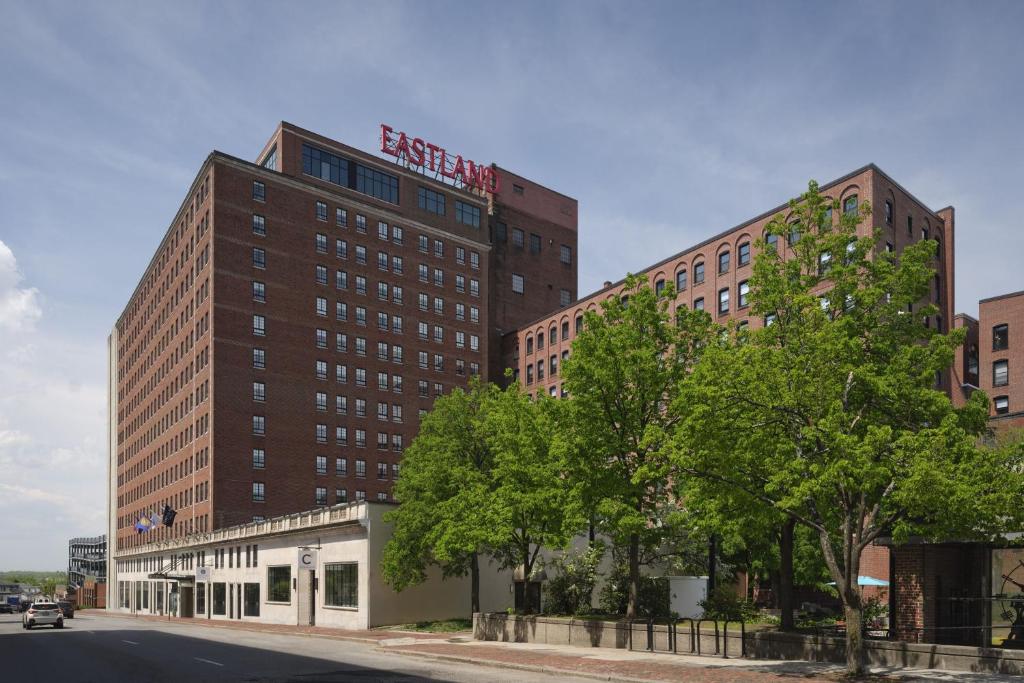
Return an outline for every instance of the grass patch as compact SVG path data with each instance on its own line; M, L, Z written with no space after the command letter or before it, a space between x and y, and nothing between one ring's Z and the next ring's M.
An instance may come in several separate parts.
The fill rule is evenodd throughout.
M472 630L472 619L450 619L448 620L422 621L413 623L396 625L381 627L382 630L394 630L424 632L439 633L452 633Z

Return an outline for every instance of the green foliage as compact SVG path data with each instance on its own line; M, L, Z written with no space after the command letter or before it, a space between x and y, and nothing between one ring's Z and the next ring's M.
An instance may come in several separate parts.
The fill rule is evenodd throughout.
M559 435L559 454L565 462L581 517L592 520L628 558L629 583L632 595L626 610L628 615L636 614L636 594L639 589L641 554L660 545L666 533L663 512L671 508L671 492L668 485L669 465L666 446L678 421L676 402L681 382L711 338L713 325L704 311L673 311L674 292L671 285L658 295L639 276L628 277L621 297L613 297L602 303L600 314L592 311L585 313L584 328L574 342L571 356L563 365L564 385L572 398L565 402L564 429Z
M598 567L605 550L599 545L579 551L569 551L548 563L549 573L548 580L544 587L545 593L544 608L547 613L561 615L580 615L592 613L591 601L598 574Z
M911 533L929 536L986 537L1021 515L1013 501L1021 495L1020 459L975 445L987 417L986 398L977 391L962 409L954 409L947 395L935 387L936 374L949 368L965 331L939 332L924 323L939 311L925 302L934 276L935 242L925 240L906 247L898 257L881 249L879 235L858 236L857 226L871 216L868 205L838 217L839 203L822 196L813 182L806 193L790 204L789 214L772 219L767 231L780 236L777 252L760 242L751 280L751 315L773 323L741 334L737 332L706 350L677 398L679 411L687 416L676 438L675 463L682 473L703 478L702 484L691 489L695 496L725 500L694 505L750 505L752 524L783 516L794 518L817 537L822 555L847 610L847 620L859 618L861 603L856 583L863 549L884 533L905 539ZM859 628L848 629L850 668L860 671L863 662ZM791 230L801 236L791 249L783 245Z
M558 406L549 396L533 402L516 384L505 390L473 380L467 391L457 389L438 399L421 423L420 432L406 452L394 495L401 505L384 516L395 528L382 557L382 572L386 581L398 591L424 581L428 565L439 565L446 577L476 572L481 555L493 556L503 568L524 567L527 576L532 574L541 546L562 547L583 522L570 513L580 508L567 503L568 489L559 460L550 452ZM478 588L474 586L471 598L474 611L479 605Z
M719 620L752 622L758 620L760 616L759 612L752 602L740 596L729 586L719 585L703 600L698 603L704 611L704 617Z
M616 563L601 590L599 600L601 610L609 614L661 619L671 617L671 599L668 579L658 577L640 576L636 615L627 615L627 609L629 598L629 585L630 579L628 567L625 563Z

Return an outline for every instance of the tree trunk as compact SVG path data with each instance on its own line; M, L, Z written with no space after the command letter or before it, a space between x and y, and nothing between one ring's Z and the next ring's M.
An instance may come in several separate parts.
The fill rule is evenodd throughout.
M795 629L794 616L793 584L794 578L793 563L795 520L790 518L783 524L780 545L780 568L778 580L778 604L781 614L781 630L788 631Z
M858 597L851 603L847 603L844 607L846 626L846 655L847 673L852 676L861 676L865 672L864 653L863 618L862 608Z
M629 575L628 598L626 612L626 617L631 619L637 617L640 578L639 559L639 534L630 534L629 541L628 555Z
M717 586L716 578L717 570L717 539L714 533L709 537L708 562L708 581L707 588L708 598L714 592Z
M479 564L479 559L477 553L472 553L471 556L471 611L474 614L480 612L480 587Z

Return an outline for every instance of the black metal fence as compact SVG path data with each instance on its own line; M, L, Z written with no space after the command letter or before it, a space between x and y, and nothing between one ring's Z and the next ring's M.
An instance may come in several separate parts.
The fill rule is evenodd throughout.
M733 647L734 656L746 657L746 623L742 621L727 621L721 622L711 619L682 618L675 620L635 619L628 622L629 632L628 646L630 650L711 656L720 656L726 659L730 656L730 637L733 643L738 639L738 647Z

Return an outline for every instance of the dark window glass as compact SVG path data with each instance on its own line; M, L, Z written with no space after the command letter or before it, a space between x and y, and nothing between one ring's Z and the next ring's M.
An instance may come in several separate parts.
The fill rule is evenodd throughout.
M851 196L846 198L843 203L843 210L845 214L850 215L856 214L858 206L858 198L855 194Z
M343 158L303 143L303 173L343 186L349 186L348 174L348 161Z
M525 236L524 231L518 228L512 227L512 240L513 246L521 248L524 246Z
M456 200L455 205L455 216L457 222L477 228L480 228L480 208L476 206Z
M1008 324L1001 324L993 327L993 343L992 347L993 351L1005 350L1008 349Z
M778 236L774 234L769 234L765 236L766 246L770 251L776 251L777 249Z
M729 271L730 265L730 253L727 251L720 254L718 258L718 273L725 273Z
M274 566L267 569L268 602L278 602L289 603L291 591L291 566Z
M686 289L687 285L687 270L682 270L676 273L676 287L677 291L681 291Z
M398 177L389 174L357 163L356 168L356 190L363 193L394 204L398 204Z
M705 270L704 263L702 262L694 265L694 283L699 284L704 282L704 274Z
M884 218L886 225L892 225L893 213L893 206L891 200L886 200L885 205Z
M445 201L445 195L421 186L418 189L418 204L420 209L439 215L445 215L446 210Z
M745 265L749 263L750 259L750 243L748 242L739 245L738 250L738 260L740 266Z
M215 615L222 615L226 614L226 583L213 583L212 586L213 597L212 602L212 613Z
M996 414L1007 414L1009 411L1009 404L1007 396L998 396L993 399L994 410Z
M539 254L541 251L541 239L539 235L531 233L530 238L530 253L535 254Z
M568 265L572 263L572 247L565 245L561 245L560 252L560 259L561 263Z
M244 610L243 614L246 616L260 616L260 583L244 583Z
M354 608L358 607L358 563L339 563L337 564L326 564L324 569L325 579L325 605L337 607L347 607Z
M495 226L495 239L494 237L496 243L505 243L507 240L507 225L502 222L498 222Z

